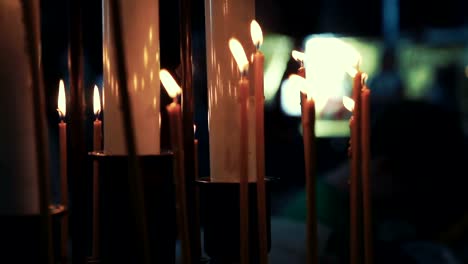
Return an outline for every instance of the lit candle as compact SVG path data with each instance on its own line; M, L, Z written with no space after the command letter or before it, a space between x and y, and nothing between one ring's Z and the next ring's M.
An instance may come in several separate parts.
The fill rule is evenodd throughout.
M351 259L350 264L359 264L361 257L360 250L361 236L359 232L360 228L359 221L360 208L359 203L359 198L360 188L359 184L360 180L361 144L360 136L361 124L360 108L361 100L361 72L355 71L354 77L352 95L354 103L352 118L350 123L351 129L351 164L350 187L350 239L350 257Z
M178 101L178 97L182 92L180 87L173 78L171 74L166 70L162 69L159 75L162 83L165 89L171 98L173 98L173 102L166 106L169 117L171 134L171 140L174 157L174 174L176 178L176 195L178 206L177 205L178 223L181 237L182 251L182 263L190 263L190 245L187 214L184 165L184 154L182 130L182 124L181 107Z
M304 65L305 55L303 52L298 52L300 51L293 50L292 52L292 56L294 60L298 61L300 64L300 66L298 70L297 71L297 75L302 76L300 77L306 78L306 73ZM301 110L302 115L304 111L304 107L307 96L304 92L300 91L300 96Z
M251 35L253 43L256 48L256 51L253 56L253 79L255 102L255 135L256 149L255 147L256 159L257 195L259 241L260 263L268 263L267 233L266 216L265 172L264 125L264 54L259 49L263 41L263 36L261 28L257 21L252 20L251 25Z
M350 264L356 264L360 263L361 256L360 251L360 247L361 239L359 218L360 212L359 198L360 188L359 184L361 175L361 105L362 73L358 70L354 68L348 69L348 73L353 79L352 98L343 97L343 102L345 106L352 114L350 121L350 134L351 138L350 143L350 149L349 154L351 159L350 190Z
M297 75L302 76L300 77L306 78L305 68L304 66L305 54L302 52L295 50L293 50L291 54L294 60L295 60L300 63L300 66L297 71Z
M303 106L302 121L304 151L305 171L306 193L306 243L307 263L318 263L318 244L317 221L316 188L316 153L315 130L315 102L312 96L311 90L303 77L293 74L289 78L292 84L298 86L301 91L307 96Z
M249 90L249 82L247 78L247 73L249 64L244 50L241 44L237 39L231 38L229 41L229 47L234 58L239 68L241 75L239 82L239 93L240 115L240 151L239 155L240 165L240 255L241 263L245 264L249 262L249 216L248 211L249 209L248 194L248 146L247 102Z
M60 169L61 201L63 206L68 209L68 195L67 162L67 125L64 121L66 114L66 103L65 88L63 80L60 80L59 84L58 103L58 108L57 110L59 115L60 121L58 125L59 131L59 141ZM67 217L64 217L61 228L61 252L62 256L66 259L68 250L67 248L68 240L68 221Z
M99 91L97 85L94 86L93 101L93 111L95 115L95 120L93 123L93 129L94 127L93 134L93 150L96 151L101 151L102 149L102 122L103 121L99 120L99 116L101 113L101 107Z
M93 169L93 246L92 255L96 260L99 256L99 197L99 171L98 162L94 160ZM93 110L95 117L93 124L93 151L98 152L102 150L102 121L98 118L101 113L101 107L99 91L97 85L94 86L93 101Z
M362 78L363 82L363 87L361 93L361 125L362 163L361 165L362 175L363 203L364 237L364 264L373 264L372 225L372 219L371 186L370 163L370 91L365 83L367 79L367 75L363 74Z

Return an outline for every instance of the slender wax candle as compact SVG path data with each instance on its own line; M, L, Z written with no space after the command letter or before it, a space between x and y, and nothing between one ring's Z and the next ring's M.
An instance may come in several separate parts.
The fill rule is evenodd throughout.
M260 264L264 264L268 263L267 233L266 214L265 174L265 163L264 130L264 54L259 49L263 41L263 36L261 28L257 21L252 20L251 25L251 34L253 43L256 47L256 51L253 56L253 79L255 98L256 127L255 132L256 152L256 165L257 187L258 226L260 259Z
M169 95L173 100L173 102L166 106L169 117L171 134L171 139L174 156L174 172L176 179L176 197L178 205L177 217L181 240L182 250L182 263L190 263L191 260L190 253L189 226L188 225L186 200L184 164L184 153L182 131L182 116L181 107L177 100L182 91L180 87L173 78L171 74L166 70L162 69L159 74L161 82Z
M308 95L304 102L302 117L303 138L304 150L305 171L306 193L306 251L307 263L318 263L318 244L317 221L316 185L316 152L315 129L315 102L311 94L311 90L303 77L293 74L289 78L293 85L297 85L304 95Z
M102 122L99 118L101 111L100 95L99 92L97 85L94 86L93 101L93 111L95 116L95 120L93 123L93 150L96 151L101 151L102 149Z
M359 204L360 183L361 161L361 113L361 99L362 77L362 73L355 68L351 68L347 73L353 78L352 99L344 97L343 102L346 108L352 112L352 115L350 121L350 134L351 138L349 155L351 159L350 190L350 264L359 264L361 259L360 255L360 246L361 240L359 218L360 213Z
M229 47L239 68L241 76L239 83L240 124L240 194L240 256L241 264L247 264L249 261L249 224L248 179L248 158L247 160L248 152L248 137L247 102L249 90L249 82L247 78L248 65L249 65L245 52L241 44L237 39L231 38L229 41Z
M361 93L361 137L362 151L361 155L362 163L361 161L362 169L362 181L363 203L363 210L364 220L363 224L364 228L364 264L373 264L372 225L372 218L371 187L370 162L370 90L365 83L367 76L363 74L363 87Z
M65 88L63 80L60 80L59 84L58 103L58 108L57 110L59 115L60 121L58 125L59 129L60 163L60 169L61 191L61 201L63 206L68 210L68 190L67 167L67 125L64 121L66 114L66 103ZM64 216L61 228L61 253L62 259L67 259L68 247L67 248L68 240L68 217Z
M94 160L93 167L93 234L92 232L93 238L92 257L97 260L99 257L99 171L98 162ZM93 110L95 117L93 124L93 151L97 152L102 151L102 121L98 118L101 113L101 107L99 91L97 85L94 86L93 101Z

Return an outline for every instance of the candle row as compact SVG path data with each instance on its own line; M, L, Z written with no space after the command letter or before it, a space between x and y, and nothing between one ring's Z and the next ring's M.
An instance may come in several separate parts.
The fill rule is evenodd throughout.
M59 80L58 105L57 111L60 119L58 126L59 130L59 155L61 199L60 199L63 206L68 210L68 185L67 162L67 125L65 121L67 108L66 103L65 86L63 80ZM102 122L99 118L101 111L100 97L98 88L95 84L93 95L93 111L96 118L93 124L93 151L102 151ZM93 256L97 257L98 252L97 247L97 226L98 208L97 204L98 184L98 172L97 161L93 165L93 194L95 198L93 201ZM62 258L66 259L68 255L68 216L64 216L61 228L61 254Z
M248 191L249 175L252 174L248 167L255 167L255 172L257 183L257 202L258 220L259 244L259 259L260 263L268 263L266 217L265 171L264 144L264 78L263 74L264 68L264 54L259 50L263 40L263 34L260 26L257 21L252 20L250 27L252 41L255 47L255 51L250 62L247 58L242 44L234 37L229 40L229 48L238 66L240 74L240 79L238 84L239 94L238 98L240 122L240 148L239 157L240 173L239 178L240 200L240 239L241 243L240 248L241 263L248 263L249 259L249 200ZM249 138L255 140L255 155L250 156ZM251 63L253 70L252 76L253 80L252 85L248 79L248 69ZM249 113L254 112L254 123L249 122ZM252 162L254 166L249 166Z
M350 184L350 263L361 263L360 250L361 241L364 241L364 254L363 263L372 264L372 232L371 209L370 168L370 91L365 82L367 75L358 70L359 58L357 65L349 69L348 73L353 78L352 99L344 95L343 100L344 107L353 113L350 122L351 137L350 152L351 163ZM306 239L307 263L315 263L319 262L318 250L317 218L316 176L316 159L315 126L316 105L310 85L306 82L305 59L305 53L293 50L292 57L301 64L296 74L292 74L289 78L290 84L300 90L301 116L303 132L306 188ZM362 240L359 231L362 223L364 236ZM361 210L363 214L363 223L359 222ZM359 200L362 193L362 201Z
M60 80L59 85L58 102L58 106L57 111L60 119L59 128L59 132L60 156L62 160L65 157L61 162L62 185L66 180L65 176L66 168L66 125L65 120L67 108L66 103L65 86L63 80ZM93 110L96 119L93 123L93 150L98 151L102 150L102 121L98 118L101 113L101 106L99 90L96 84L93 91ZM67 194L62 193L63 204L67 202L63 195Z

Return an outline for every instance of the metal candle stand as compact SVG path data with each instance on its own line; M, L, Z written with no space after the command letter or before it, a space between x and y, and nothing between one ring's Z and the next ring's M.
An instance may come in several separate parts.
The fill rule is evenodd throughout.
M89 153L91 160L96 160L99 165L99 213L100 259L102 263L142 263L141 256L138 252L136 240L138 236L136 232L134 215L128 185L128 156L109 155L98 152ZM176 237L176 218L175 195L173 173L173 153L167 152L157 155L139 156L144 190L145 211L146 215L151 256L151 263L175 263Z
M200 211L201 220L204 231L204 248L206 253L210 258L210 264L225 263L238 263L240 258L240 238L239 234L240 230L239 199L239 182L214 182L207 178L200 178L197 182L200 189ZM259 254L258 243L258 237L257 190L256 181L249 184L249 227L250 263L258 263ZM270 178L265 178L266 193L267 231L268 251L270 251L271 245L271 186L275 181Z

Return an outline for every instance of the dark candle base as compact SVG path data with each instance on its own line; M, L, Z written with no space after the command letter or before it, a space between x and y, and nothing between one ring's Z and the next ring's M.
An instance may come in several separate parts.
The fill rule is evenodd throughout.
M239 183L211 182L209 178L203 178L197 181L200 188L200 193L201 219L204 230L204 248L206 253L210 258L210 264L226 263L238 263L240 258L240 222L239 191ZM256 183L249 183L249 247L250 263L259 263L258 236L257 194L257 188ZM271 249L271 204L270 186L274 181L266 179L265 183L266 187L266 215L268 251Z
M141 249L137 248L137 229L135 225L135 216L132 205L128 181L128 157L108 155L100 153L90 153L91 158L98 161L100 174L99 185L99 215L100 259L101 263L143 263L143 256L141 256ZM141 168L148 233L151 256L151 263L175 263L176 227L176 214L173 170L173 155L169 153L158 155L139 156L139 163Z
M44 257L44 252L40 252L41 249L40 244L44 242L41 236L41 219L40 215L0 215L0 263L37 263ZM53 243L54 259L56 260L60 260L60 233L61 221L66 211L64 207L60 205L51 205L50 208Z

